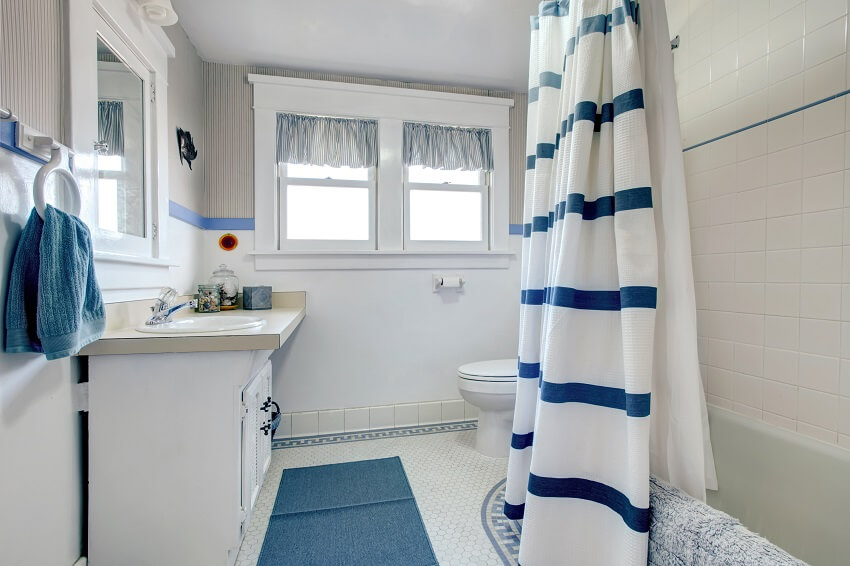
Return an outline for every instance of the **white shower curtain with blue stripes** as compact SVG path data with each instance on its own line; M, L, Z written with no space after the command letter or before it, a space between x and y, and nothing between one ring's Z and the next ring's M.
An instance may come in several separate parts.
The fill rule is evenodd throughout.
M519 562L524 566L646 564L649 523L649 481L650 399L657 292L658 264L642 69L638 45L638 12L636 2L625 0L563 0L542 3L532 26L518 384L505 505L507 517L523 520Z

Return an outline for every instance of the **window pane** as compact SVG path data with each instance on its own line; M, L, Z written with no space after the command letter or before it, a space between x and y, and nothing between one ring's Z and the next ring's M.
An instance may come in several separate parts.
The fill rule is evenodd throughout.
M469 185L476 185L480 184L480 171L448 170L434 169L421 166L408 166L408 180L412 183L458 184Z
M327 179L344 180L355 180L368 181L368 168L335 167L319 165L286 164L288 177L293 178Z
M119 228L118 223L119 213L118 200L118 182L114 179L99 179L97 195L98 203L98 227L102 229L117 232Z
M298 240L369 240L369 188L329 187L290 185L287 187L286 216L286 238Z
M479 192L428 190L411 190L409 194L410 216L410 240L453 241L482 241L482 196Z
M124 169L123 157L116 155L103 155L98 157L97 163L99 171L116 172L122 172Z
M97 43L97 115L98 141L105 142L107 155L98 156L97 165L102 178L104 173L116 182L103 185L108 194L103 199L117 198L117 204L113 207L117 216L117 221L106 223L111 228L102 228L133 236L146 237L145 152L145 128L150 118L147 114L146 79L140 76L128 65L124 63L125 57L113 49L98 36ZM102 190L100 180L96 190ZM136 59L128 51L129 59Z

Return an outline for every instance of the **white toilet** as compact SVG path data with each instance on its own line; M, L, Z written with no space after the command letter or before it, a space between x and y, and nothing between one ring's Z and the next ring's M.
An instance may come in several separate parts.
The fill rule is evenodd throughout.
M508 457L512 432L512 423L516 396L517 360L514 358L476 362L460 366L457 371L459 392L466 401L479 409L478 426L476 441L476 449L482 454L492 457Z

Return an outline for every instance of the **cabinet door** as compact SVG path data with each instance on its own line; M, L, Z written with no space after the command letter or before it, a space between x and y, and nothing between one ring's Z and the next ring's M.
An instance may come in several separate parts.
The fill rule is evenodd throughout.
M262 412L259 408L261 401L260 397L262 380L254 378L245 388L242 393L242 405L243 409L242 430L242 506L247 520L254 505L259 489L257 481L258 473L258 432L261 425L260 418Z
M271 405L272 393L272 370L271 363L268 362L258 376L261 381L261 406L266 408L261 412L259 417L268 427L258 435L258 485L262 486L263 480L271 460L271 429L272 413L275 407Z

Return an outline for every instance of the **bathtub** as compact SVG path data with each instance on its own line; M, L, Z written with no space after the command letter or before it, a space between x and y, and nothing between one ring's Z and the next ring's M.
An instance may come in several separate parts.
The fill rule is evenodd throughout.
M708 491L708 504L740 520L743 524L793 555L815 566L850 564L850 451L814 440L714 406L709 406L709 417L719 488L716 492Z

